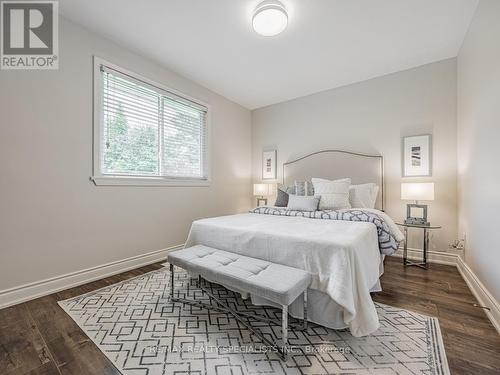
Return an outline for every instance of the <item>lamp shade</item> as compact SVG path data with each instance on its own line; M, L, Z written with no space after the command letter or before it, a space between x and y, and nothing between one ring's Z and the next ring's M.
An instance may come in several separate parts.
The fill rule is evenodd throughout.
M254 184L253 187L254 196L266 196L271 195L271 184L264 184L260 183L262 184Z
M425 201L434 200L434 183L401 183L401 199L406 200Z

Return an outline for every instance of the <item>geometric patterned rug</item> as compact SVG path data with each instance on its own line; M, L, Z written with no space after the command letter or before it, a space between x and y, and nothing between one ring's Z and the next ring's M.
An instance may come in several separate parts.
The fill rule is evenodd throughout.
M310 323L307 332L289 330L290 351L286 362L281 359L274 348L266 346L239 322L231 316L224 313L168 301L169 270L164 268L83 295L58 302L123 375L194 374L198 375L283 374L416 374L449 375L449 370L437 319L402 309L375 303L381 324L378 331L369 336L358 338L352 336L348 330L334 330ZM255 306L235 293L215 284L205 286L236 310L263 315L280 320L281 310L265 306ZM176 271L175 289L179 297L195 298L209 303L208 297L196 286L197 282L180 269ZM251 324L262 331L264 336L274 341L281 337L280 326L251 320Z

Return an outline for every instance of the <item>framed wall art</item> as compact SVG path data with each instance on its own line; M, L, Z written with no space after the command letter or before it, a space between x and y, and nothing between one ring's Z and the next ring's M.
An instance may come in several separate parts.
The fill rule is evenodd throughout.
M418 177L431 176L432 172L432 139L431 135L428 134L424 135L403 137L402 147L403 151L403 160L402 173L403 177Z
M276 150L273 150L269 151L264 151L262 157L262 179L265 180L269 180L276 179L277 177L277 167L276 162L277 152Z

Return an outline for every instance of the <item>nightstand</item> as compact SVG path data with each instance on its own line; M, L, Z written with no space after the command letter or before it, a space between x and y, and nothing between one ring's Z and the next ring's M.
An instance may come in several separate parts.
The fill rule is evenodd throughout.
M261 206L261 202L265 203L263 204L266 205L267 205L268 201L268 199L263 197L258 197L257 200L257 207Z
M404 234L405 238L404 242L403 261L404 266L416 266L424 269L428 268L427 258L427 254L429 247L429 234L431 230L441 229L441 226L427 225L418 225L402 223L395 223L404 228ZM423 229L423 257L422 262L413 262L408 260L407 257L408 247L407 249L408 237L408 228L416 228Z

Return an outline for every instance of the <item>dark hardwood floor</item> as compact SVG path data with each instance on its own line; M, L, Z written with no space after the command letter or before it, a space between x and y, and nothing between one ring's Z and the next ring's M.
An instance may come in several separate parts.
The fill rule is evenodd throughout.
M379 302L411 310L439 318L448 360L452 374L500 374L500 336L491 324L482 310L472 306L476 301L455 267L433 264L428 271L417 268L403 268L399 258L387 258L386 269L382 282L384 291L373 295L374 299ZM80 375L95 374L120 374L66 313L57 305L57 301L75 296L160 268L161 264L154 264L47 296L11 307L0 310L0 374L76 374Z

